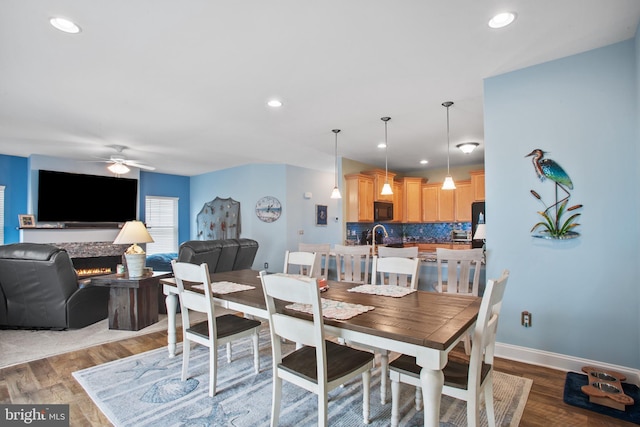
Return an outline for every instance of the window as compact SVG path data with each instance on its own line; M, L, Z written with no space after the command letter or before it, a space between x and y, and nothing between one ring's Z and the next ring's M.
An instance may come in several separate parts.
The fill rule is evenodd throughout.
M145 196L145 219L147 228L155 242L146 244L146 251L148 255L159 253L176 253L178 250L178 198L153 196Z
M0 186L0 245L4 245L4 196L5 186Z

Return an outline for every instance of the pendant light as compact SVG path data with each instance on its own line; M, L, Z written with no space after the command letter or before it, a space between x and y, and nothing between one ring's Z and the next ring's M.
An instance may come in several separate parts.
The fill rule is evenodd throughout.
M441 103L447 110L447 175L443 183L442 190L452 190L456 189L455 184L449 170L450 166L449 164L450 162L450 150L449 119L449 107L455 103L449 101Z
M383 117L380 119L384 122L385 128L385 183L382 188L381 195L393 195L392 189L388 181L388 152L387 129L387 122L392 118L388 117Z
M332 131L335 135L335 182L333 190L330 197L332 199L341 199L341 195L340 191L338 187L338 157L337 153L338 141L338 133L342 130L338 129L333 129Z

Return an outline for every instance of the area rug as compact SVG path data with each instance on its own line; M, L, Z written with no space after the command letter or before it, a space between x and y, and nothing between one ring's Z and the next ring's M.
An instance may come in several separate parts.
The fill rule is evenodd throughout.
M640 389L636 385L622 382L622 387L625 394L633 398L635 403L626 407L626 411L621 411L616 409L590 402L588 396L582 392L581 387L588 384L588 379L587 375L572 372L568 372L566 378L563 399L565 403L593 411L619 419L637 424L640 424Z
M110 330L108 324L108 318L83 328L78 329L58 331L48 330L0 330L0 369L17 364L40 359L105 343L117 341L159 331L167 331L167 315L159 314L159 321L139 331ZM177 327L181 327L181 316L177 315L176 320ZM218 308L219 315L230 311Z
M254 374L250 340L233 344L233 361L228 365L224 346L219 351L217 394L212 398L208 397L208 349L198 345L192 350L189 372L191 377L183 383L180 379L182 357L168 358L166 349L158 349L76 372L72 374L115 427L164 426L269 426L272 389L271 349L268 334L263 332L260 339L260 374ZM532 384L531 380L496 372L494 382L497 426L518 426ZM329 426L362 426L362 381L354 380L332 391L329 400ZM280 426L315 426L317 422L317 399L315 395L284 381ZM391 402L381 406L379 398L380 376L377 368L372 375L370 412L371 426L389 426L391 413ZM443 396L441 407L441 427L466 426L466 403ZM423 425L423 411L416 412L414 402L415 388L401 384L401 426ZM481 425L488 425L483 410Z

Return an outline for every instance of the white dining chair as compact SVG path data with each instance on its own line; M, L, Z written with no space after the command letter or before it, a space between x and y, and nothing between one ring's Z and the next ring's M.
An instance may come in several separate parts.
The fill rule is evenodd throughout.
M325 338L321 300L316 278L309 278L297 275L277 274L268 275L263 270L260 274L263 285L271 334L273 369L273 378L271 426L277 426L279 421L283 379L316 394L318 398L318 426L326 426L328 414L328 392L361 374L363 385L363 422L369 424L370 369L373 365L373 354L338 344ZM286 303L309 304L312 309L312 320L291 315L291 310L276 310L276 301ZM282 339L303 343L301 347L287 354L282 354Z
M476 322L473 328L473 336L471 353L468 360L449 359L443 370L444 378L442 394L466 401L467 409L467 426L475 427L480 425L480 405L483 395L488 423L490 427L496 427L492 383L494 353L496 334L502 301L509 275L509 270L504 270L501 277L496 280L489 280L484 293ZM416 386L416 409L421 408L422 396L420 385L420 375L421 367L417 365L415 357L402 355L389 364L392 395L392 405L391 426L397 426L399 421L399 408L400 382Z
M283 273L292 274L299 274L307 276L313 276L318 259L318 255L314 252L296 251L290 251L286 250L285 255Z
M407 287L414 290L418 290L419 273L421 259L417 258L410 258L391 256L384 257L374 256L372 264L372 284L393 285Z
M369 283L369 273L371 254L371 245L363 245L349 246L336 244L333 249L336 259L337 280L340 281L366 284Z
M418 246L399 247L377 246L377 255L379 258L386 257L393 257L414 258L418 257L419 250Z
M445 292L479 296L479 287L481 267L484 257L484 253L482 248L461 250L438 248L436 250L436 257L438 280L436 287L436 292ZM465 353L469 356L471 347L471 337L466 335L463 341L465 349ZM446 268L446 280L443 280L445 276L444 271Z
M314 268L313 277L321 277L328 280L329 263L331 246L329 243L324 244L324 243L319 244L309 243L299 243L298 248L299 251L310 252L315 252L318 258L317 259Z
M207 264L203 263L199 265L171 260L172 267L178 290L178 295L181 307L183 335L183 355L181 381L185 381L187 377L191 345L192 342L209 348L209 396L213 397L216 393L217 371L217 351L219 345L227 344L227 362L231 364L231 342L246 337L251 337L253 345L254 369L257 375L260 367L259 360L258 333L262 322L230 314L215 316L215 307L211 293L211 282ZM207 320L192 324L190 317L190 312L199 312L207 314ZM184 282L197 283L202 283L204 294L185 288Z

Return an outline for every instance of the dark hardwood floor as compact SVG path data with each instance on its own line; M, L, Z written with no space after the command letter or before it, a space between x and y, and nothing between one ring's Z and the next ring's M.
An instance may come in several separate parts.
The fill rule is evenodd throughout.
M166 346L167 340L167 332L157 332L138 337L93 347L18 365L0 370L0 403L70 404L70 425L86 427L93 426L110 426L110 423L72 376L72 372L142 352ZM635 424L622 421L568 405L563 402L565 372L503 359L496 359L495 369L509 374L526 377L533 380L533 384L520 425L524 427L581 426L595 427L604 426L635 426ZM181 341L181 334L178 329L178 341Z

